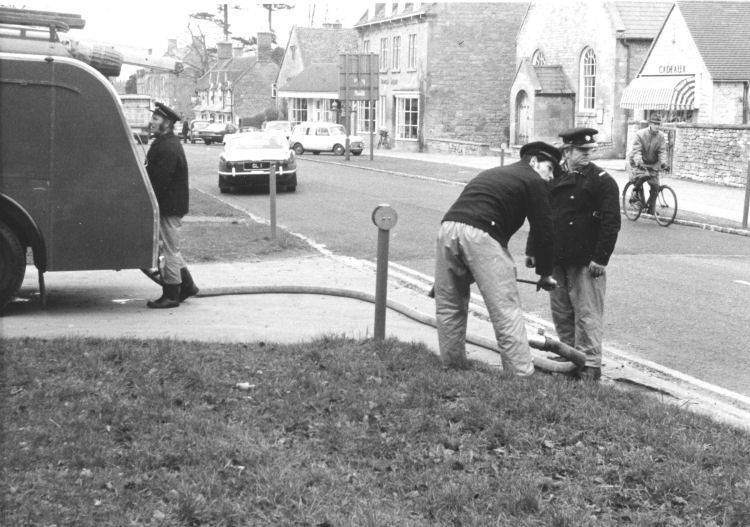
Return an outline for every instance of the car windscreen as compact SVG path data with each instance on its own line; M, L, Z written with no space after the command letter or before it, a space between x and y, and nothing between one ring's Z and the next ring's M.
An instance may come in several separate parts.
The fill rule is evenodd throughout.
M288 142L284 136L267 135L256 133L238 134L227 141L226 150L247 149L273 149L288 148Z

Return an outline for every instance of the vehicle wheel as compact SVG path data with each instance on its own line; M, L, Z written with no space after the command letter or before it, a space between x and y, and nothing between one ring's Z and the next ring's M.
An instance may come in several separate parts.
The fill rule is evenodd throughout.
M293 147L293 149L296 155L300 155L304 153L304 149L302 145L300 143L296 143Z
M352 151L351 153L355 156L360 156L362 153L362 151Z
M205 145L209 145L213 142L209 139L204 139L204 143Z
M196 142L196 140L194 139L190 139L191 144L195 144Z
M669 186L661 185L659 189L656 202L654 208L654 215L656 220L659 225L666 227L672 224L677 214L677 200L675 192Z
M2 310L13 298L18 291L23 281L26 265L24 249L14 232L4 223L0 221L0 310Z
M316 155L320 155L320 151L313 151L313 154Z
M628 220L635 221L640 217L642 210L642 204L632 181L625 184L622 194L622 207Z
M345 147L339 144L336 144L333 148L333 153L336 155L340 156L345 154Z

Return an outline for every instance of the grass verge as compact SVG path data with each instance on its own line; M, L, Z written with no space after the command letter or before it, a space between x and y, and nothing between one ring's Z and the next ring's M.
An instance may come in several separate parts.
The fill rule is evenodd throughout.
M220 344L171 341L64 339L45 341L30 339L4 340L2 351L2 459L3 525L171 525L450 526L456 525L569 526L647 525L672 526L750 526L750 435L638 394L541 375L526 379L510 378L477 363L466 371L444 371L433 353L421 346L390 340L383 343L328 337L286 347L270 343Z

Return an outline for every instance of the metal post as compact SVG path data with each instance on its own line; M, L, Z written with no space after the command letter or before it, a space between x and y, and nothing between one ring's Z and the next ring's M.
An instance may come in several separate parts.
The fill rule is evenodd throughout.
M397 213L390 205L382 204L375 208L372 214L373 223L378 227L378 240L376 274L376 280L374 334L374 340L381 341L385 338L385 322L387 298L388 259L389 245L389 230L397 224Z
M276 240L276 184L277 162L271 162L269 169L269 183L270 205L271 236L271 240L275 242Z
M500 157L500 166L504 166L504 162L505 152L504 147L501 146Z
M750 207L750 161L748 161L748 169L746 177L746 188L744 204L743 217L742 224L744 230L748 227L748 214Z

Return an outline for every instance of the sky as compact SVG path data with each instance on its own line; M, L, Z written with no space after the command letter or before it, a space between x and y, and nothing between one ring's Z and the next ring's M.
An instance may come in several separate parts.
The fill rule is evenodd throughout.
M77 40L93 41L140 50L151 49L154 55L160 56L166 52L168 39L178 39L178 45L186 45L190 37L187 26L191 21L189 14L199 12L207 12L220 16L219 6L221 2L205 0L95 0L0 0L0 6L80 14L87 24L83 30L72 30L62 36ZM340 21L344 27L352 27L369 7L369 1L335 0L293 0L286 5L294 5L293 9L273 12L273 27L279 45L284 46L294 25L307 27L312 13L314 27L321 27L323 23ZM230 29L235 35L248 38L268 29L268 11L261 6L262 2L242 0L227 3L228 7ZM203 30L208 32L209 42L219 40L223 37L218 25L214 30L210 23L202 23Z

